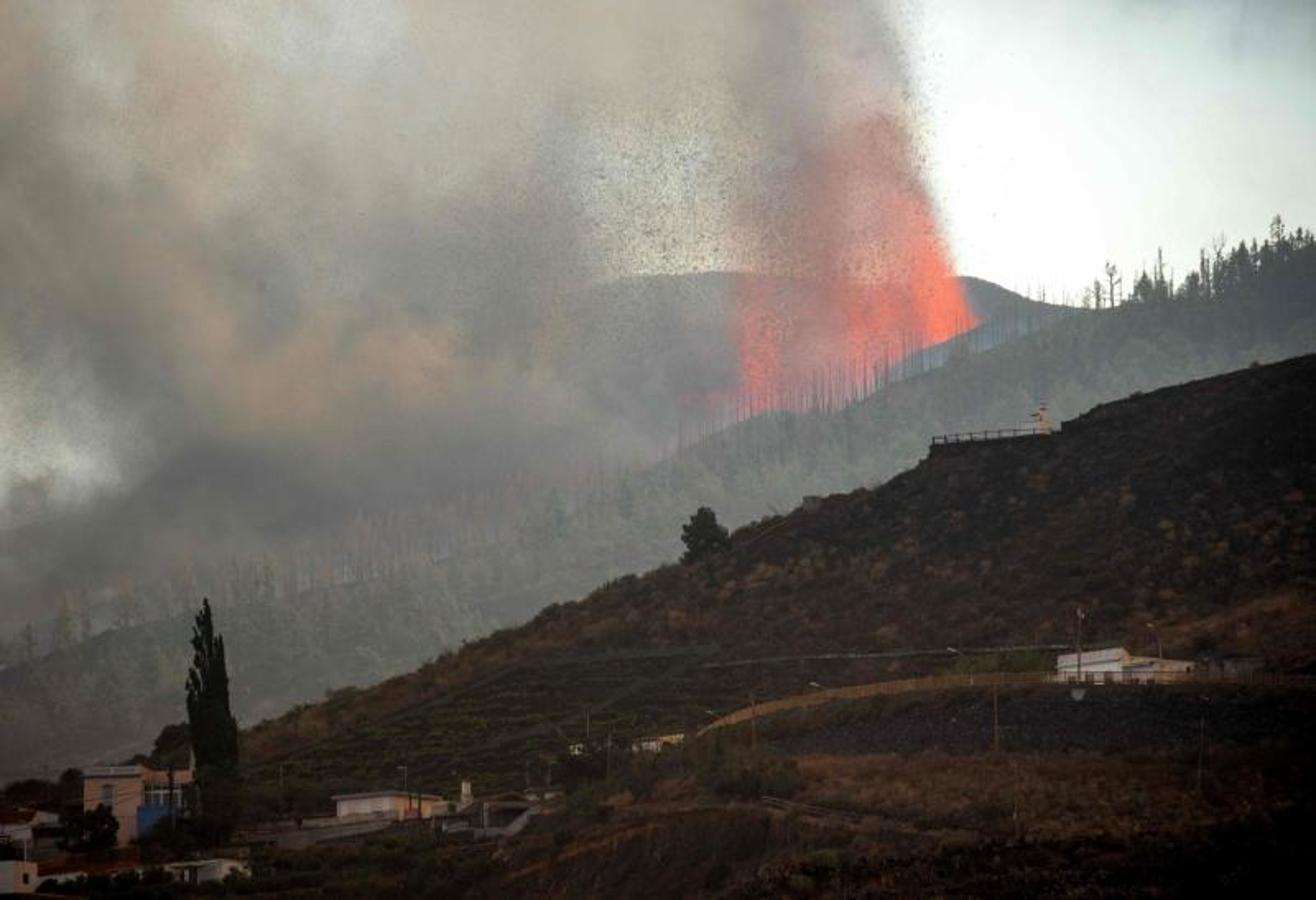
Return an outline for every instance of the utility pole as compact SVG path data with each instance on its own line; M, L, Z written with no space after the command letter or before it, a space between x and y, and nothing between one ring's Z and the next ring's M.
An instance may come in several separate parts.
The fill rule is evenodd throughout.
M751 753L755 755L757 746L756 733L756 718L757 716L755 695L752 691L750 695L751 717Z
M1200 717L1199 736L1199 751L1196 778L1196 790L1200 795L1202 788L1205 742L1205 716Z
M612 739L612 734L611 729L609 729L606 742L605 761L605 783L610 781L611 775L611 761Z
M998 753L1000 749L999 732L998 693L998 685L993 684L993 751Z
M1147 628L1151 630L1155 641L1158 659L1164 658L1163 657L1161 641L1158 630L1154 622L1147 622Z

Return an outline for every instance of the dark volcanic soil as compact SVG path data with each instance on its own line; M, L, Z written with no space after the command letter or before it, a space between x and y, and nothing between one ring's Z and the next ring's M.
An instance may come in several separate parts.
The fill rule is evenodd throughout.
M1212 687L1161 687L1100 685L1087 687L1082 701L1074 701L1067 686L1002 688L997 696L1002 750L1047 752L1073 750L1107 751L1197 749L1204 727L1207 744L1254 744L1271 741L1309 747L1316 744L1316 691ZM807 733L796 733L791 717L764 723L760 731L773 736L772 743L789 754L821 754L914 753L932 749L952 753L976 753L992 747L993 701L991 690L963 689L935 695L885 698L817 714Z

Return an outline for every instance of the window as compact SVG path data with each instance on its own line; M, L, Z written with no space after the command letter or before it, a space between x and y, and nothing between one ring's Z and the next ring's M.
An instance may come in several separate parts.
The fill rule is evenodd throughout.
M111 782L100 785L100 796L99 803L108 807L113 808L114 802L114 786Z
M170 805L171 794L170 787L166 784L146 785L144 791L144 805L150 807L165 807ZM173 790L173 806L181 806L181 786L175 786Z

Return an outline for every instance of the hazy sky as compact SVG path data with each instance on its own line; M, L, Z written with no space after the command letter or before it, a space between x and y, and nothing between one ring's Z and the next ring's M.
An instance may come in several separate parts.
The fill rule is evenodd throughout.
M1110 258L1125 268L1151 261L1159 244L1178 272L1195 262L1198 248L1222 233L1232 240L1264 235L1270 218L1278 212L1291 226L1316 224L1316 2L1109 2L1093 0L938 0L927 4L907 4L902 16L924 133L928 173L960 271L986 277L1017 289L1045 285L1051 295L1065 288L1075 292Z

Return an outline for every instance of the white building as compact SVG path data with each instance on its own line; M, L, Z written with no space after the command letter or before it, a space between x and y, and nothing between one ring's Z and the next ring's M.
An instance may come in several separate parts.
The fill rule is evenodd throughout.
M1194 663L1189 661L1159 658L1139 657L1132 657L1129 663L1124 670L1124 679L1142 682L1151 682L1168 675L1172 679L1176 676L1182 676L1192 673L1195 669Z
M447 801L438 795L392 790L336 795L332 797L336 805L336 817L340 819L363 816L398 819L430 818L437 812L447 811Z
M83 791L83 809L89 812L103 805L109 809L118 823L117 841L120 847L148 833L155 826L172 817L182 816L186 809L187 790L194 780L192 769L157 770L141 765L120 766L91 766L84 770Z
M664 748L678 746L684 742L685 736L682 732L670 734L642 737L632 743L631 749L633 753L658 753Z
M38 867L37 863L20 860L2 860L0 864L0 895L17 894L28 894L35 893L38 885Z
M60 818L57 814L26 808L0 809L0 844L8 844L18 848L25 858L35 840L35 829L41 826L53 826L58 824Z
M1122 647L1088 650L1078 653L1061 654L1057 657L1056 671L1059 676L1076 676L1080 670L1085 678L1089 675L1100 675L1106 673L1121 673L1132 656Z
M1191 661L1169 659L1157 657L1140 657L1131 655L1122 647L1097 649L1058 655L1056 663L1057 680L1067 681L1071 680L1152 682L1164 676L1172 677L1187 675L1195 669Z
M195 860L165 864L164 869L171 874L176 881L189 885L199 885L214 882L221 882L231 877L250 877L251 873L250 865L244 861L230 858L210 858L212 859Z

